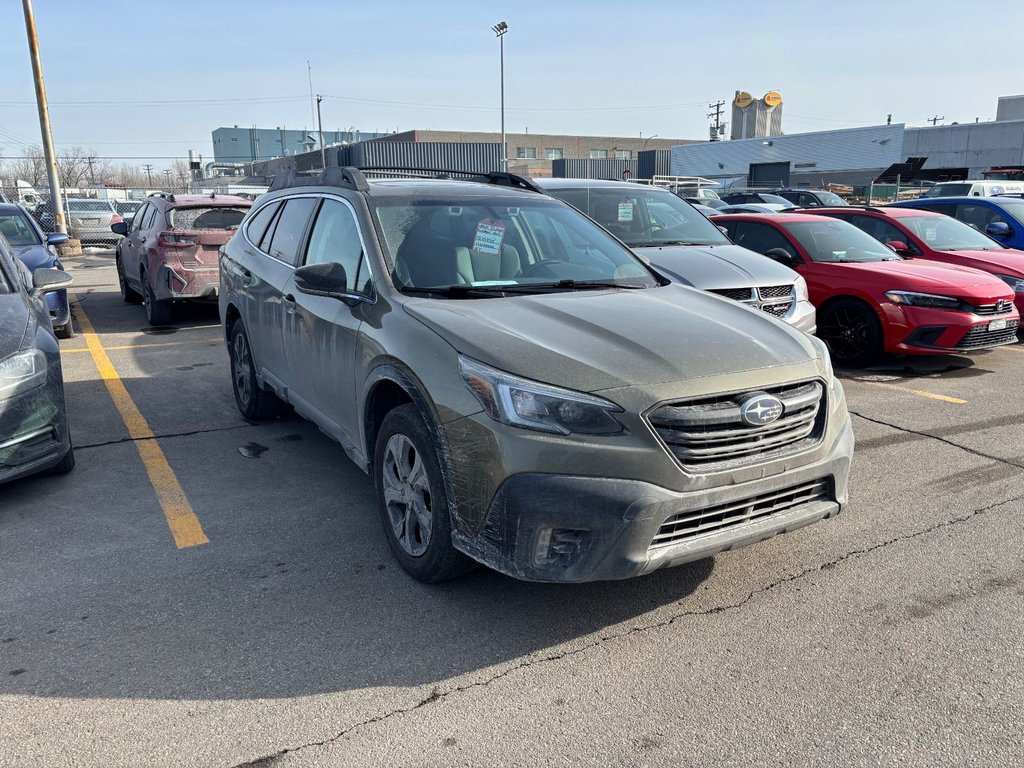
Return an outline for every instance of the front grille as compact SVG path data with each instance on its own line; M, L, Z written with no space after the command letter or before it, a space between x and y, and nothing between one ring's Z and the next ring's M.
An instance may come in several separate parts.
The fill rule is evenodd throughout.
M650 549L669 545L792 510L805 505L833 500L832 484L828 477L797 486L707 508L676 514L666 520L659 528L650 545Z
M758 288L761 300L776 298L789 298L794 290L792 285L783 285L779 286L767 286Z
M713 472L745 465L770 461L809 449L820 441L824 432L825 417L824 386L817 380L757 390L713 396L659 406L647 415L647 419L670 452L684 467L704 472ZM774 395L782 401L784 411L774 422L761 426L749 426L740 419L740 406L752 396L763 393Z
M973 327L957 344L957 348L962 350L987 348L993 346L1012 343L1016 341L1016 336L1019 320L1013 320L1008 322L1007 328L991 332L986 324Z
M783 303L765 304L761 306L761 310L777 317L782 317L786 315L792 306L792 302L781 302Z
M734 289L718 289L710 291L716 294L736 301L745 302L749 302L754 300L754 292L752 288L738 288Z
M968 310L977 315L984 316L988 316L1009 313L1013 307L1013 302L1005 299L992 304L975 305Z

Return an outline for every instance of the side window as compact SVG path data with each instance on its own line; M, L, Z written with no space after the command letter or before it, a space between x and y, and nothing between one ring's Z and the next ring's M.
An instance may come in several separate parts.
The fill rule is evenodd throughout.
M798 201L799 205L807 207L820 207L820 204L815 196L807 193L800 193Z
M279 207L278 203L272 203L260 209L249 221L246 226L246 233L250 242L258 246L267 230L268 225L273 218Z
M143 219L147 216L152 208L151 204L145 203L133 218L131 230L132 232L137 231L142 228Z
M369 273L365 260L357 222L351 209L346 205L334 199L324 199L316 218L311 231L305 259L305 265L333 263L338 263L345 268L347 290L366 293L369 286Z
M802 260L794 247L783 234L770 225L751 222L742 221L736 222L735 235L733 239L736 244L762 254L772 249L779 248L784 250L796 259Z
M268 251L271 256L291 265L297 265L299 250L310 216L317 202L317 198L295 198L286 201L276 224Z
M882 243L901 242L907 245L912 255L921 255L920 249L915 245L910 236L906 234L893 224L883 219L864 215L855 215L844 219Z
M144 230L148 230L152 228L158 216L158 211L155 205L150 204L144 220L141 222L140 229Z
M968 204L957 204L955 218L981 232L985 232L987 225L993 223L1010 223L997 209L982 205Z

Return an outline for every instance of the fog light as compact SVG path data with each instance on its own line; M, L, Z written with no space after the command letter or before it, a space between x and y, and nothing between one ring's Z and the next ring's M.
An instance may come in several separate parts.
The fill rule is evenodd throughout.
M534 560L537 565L560 565L569 566L577 561L583 552L589 531L581 529L542 528L538 533Z

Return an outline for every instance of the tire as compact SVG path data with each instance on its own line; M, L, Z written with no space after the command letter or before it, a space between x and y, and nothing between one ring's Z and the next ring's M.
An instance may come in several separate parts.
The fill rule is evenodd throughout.
M52 474L56 475L61 474L66 474L72 471L75 466L75 459L73 447L70 447L66 453L62 458L60 462L47 471L47 474Z
M115 258L115 262L122 300L126 303L131 304L138 304L142 302L142 296L129 285L125 275L122 261L119 252Z
M274 393L261 388L257 379L250 347L242 321L238 318L232 326L230 335L229 348L233 390L237 407L245 419L256 421L268 420L280 417L285 411L285 405Z
M871 364L881 356L883 351L883 334L881 325L875 312L865 303L856 299L841 299L827 307L818 326L818 334L826 343L834 360L841 365L856 367L863 367Z
M407 404L393 409L384 419L377 437L374 455L373 474L379 509L387 541L395 557L406 572L417 580L430 583L454 579L467 573L475 567L474 561L457 551L452 544L449 504L433 437L415 405Z
M173 307L171 301L157 299L147 272L142 272L143 292L143 303L149 325L156 326L168 325L171 321L173 314Z

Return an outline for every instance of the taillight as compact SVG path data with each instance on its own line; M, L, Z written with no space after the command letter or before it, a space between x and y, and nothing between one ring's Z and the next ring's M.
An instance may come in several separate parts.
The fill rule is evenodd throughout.
M158 245L166 247L177 247L175 248L187 247L196 245L196 241L187 236L173 233L174 232L161 232L158 238Z
M122 223L123 219L119 214L115 213L114 213L111 220L111 224Z

